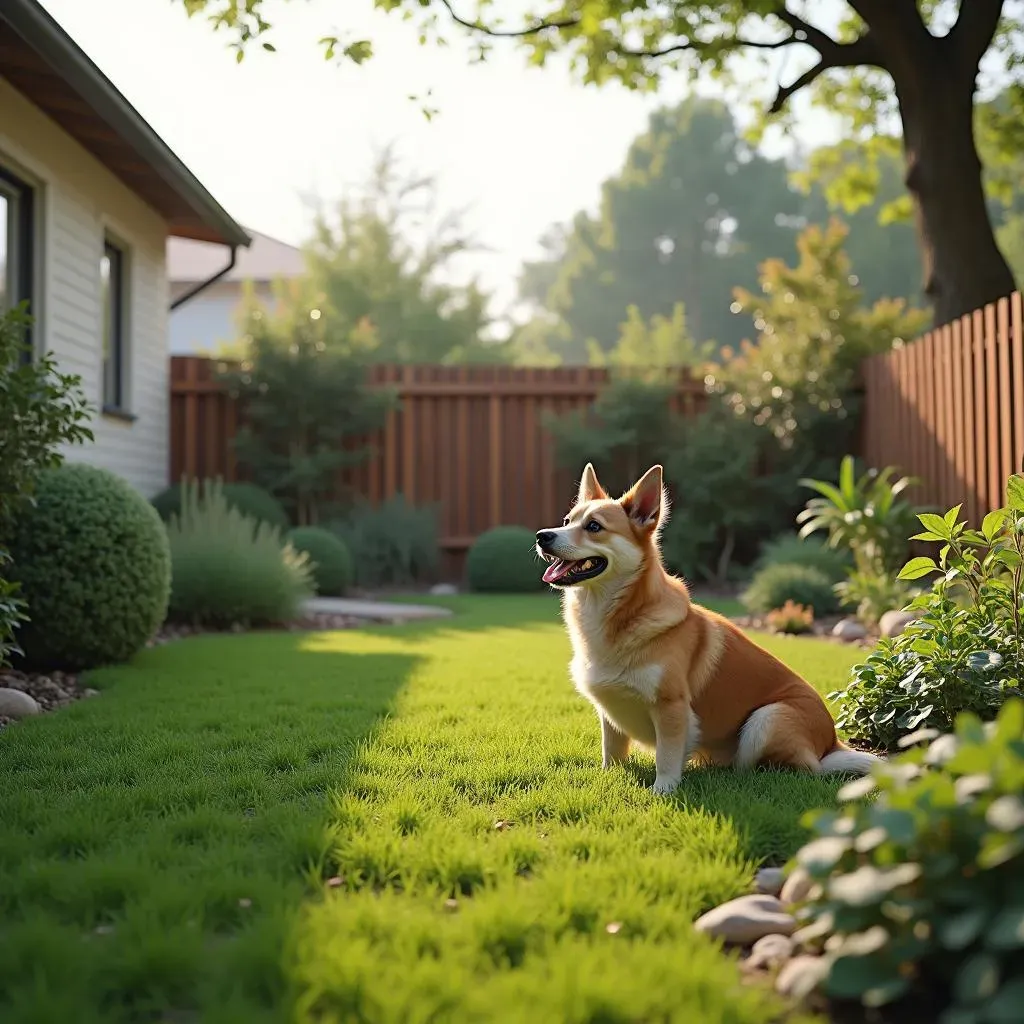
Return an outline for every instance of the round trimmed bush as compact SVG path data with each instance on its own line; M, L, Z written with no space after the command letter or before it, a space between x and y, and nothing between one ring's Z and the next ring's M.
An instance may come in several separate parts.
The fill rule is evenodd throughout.
M30 618L17 635L27 666L43 669L80 670L127 661L153 636L165 618L169 599L171 567L167 534L154 508L124 480L106 470L76 463L47 471L39 480L34 505L26 506L16 519L10 548L13 578L21 583Z
M469 586L474 591L503 593L540 591L547 587L542 580L543 568L533 553L536 538L533 531L521 526L502 526L487 531L479 536L470 549L467 560L467 573Z
M774 564L755 573L748 588L742 596L743 603L752 612L763 614L782 607L789 601L813 609L815 616L829 615L838 609L838 600L831 581L819 568L797 564Z
M264 522L280 530L283 536L288 530L290 523L287 513L281 503L272 494L255 484L244 482L223 483L222 491L230 507L238 509L242 513L258 522ZM181 484L176 484L167 488L151 500L164 523L169 521L172 515L180 515L182 498Z
M307 554L312 566L312 574L318 595L339 596L345 593L353 581L353 561L347 545L330 531L317 527L298 527L289 533L288 538L295 549Z

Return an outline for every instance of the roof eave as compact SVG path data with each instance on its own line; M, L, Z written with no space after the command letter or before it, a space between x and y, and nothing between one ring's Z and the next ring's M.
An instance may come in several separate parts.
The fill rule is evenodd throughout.
M214 230L224 245L248 247L252 239L220 205L154 130L51 16L34 0L4 0L0 16L35 49L126 143L132 147L161 180L176 192L208 227Z

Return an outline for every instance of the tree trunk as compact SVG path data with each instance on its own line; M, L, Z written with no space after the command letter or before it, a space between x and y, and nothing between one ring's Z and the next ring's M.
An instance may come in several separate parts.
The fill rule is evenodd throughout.
M951 55L937 38L927 54L921 54L911 75L894 75L903 127L907 187L913 202L923 260L924 290L933 304L935 326L941 326L1014 291L1015 283L1007 263L997 245L985 202L979 158L972 129L976 69L957 68Z

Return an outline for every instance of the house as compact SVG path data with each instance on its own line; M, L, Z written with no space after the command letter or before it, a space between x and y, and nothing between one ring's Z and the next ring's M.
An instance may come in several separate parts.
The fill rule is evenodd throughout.
M173 355L202 354L214 351L223 343L233 341L236 335L236 320L246 285L250 286L257 297L268 305L273 299L274 280L291 280L305 274L305 262L300 250L268 235L248 229L252 241L250 246L239 253L235 265L209 287L180 305L175 304L225 266L221 247L185 238L169 238L167 245L167 262L172 304L170 319L170 350Z
M170 300L165 253L169 236L207 243L226 267L251 240L70 37L35 0L1 0L0 5L0 304L8 306L27 299L34 319L31 340L34 352L52 351L62 370L80 375L86 394L96 409L93 444L69 448L68 457L111 469L149 497L166 485L169 471L169 384L168 321ZM203 281L190 290L200 295Z

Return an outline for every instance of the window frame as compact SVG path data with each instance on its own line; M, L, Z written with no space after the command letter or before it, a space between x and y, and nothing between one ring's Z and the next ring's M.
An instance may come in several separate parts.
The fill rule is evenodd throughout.
M5 163L0 160L0 192L7 201L4 278L4 309L12 308L27 300L30 315L37 321L35 278L36 239L35 234L36 212L36 189L22 177L9 169ZM20 357L24 363L32 362L34 348L34 330L32 325L25 330L26 347ZM13 207L14 217L10 216Z
M130 335L129 312L130 278L130 249L111 233L104 233L100 265L101 340L101 410L106 415L129 420L135 419L130 413ZM103 264L105 260L108 268L105 282Z

